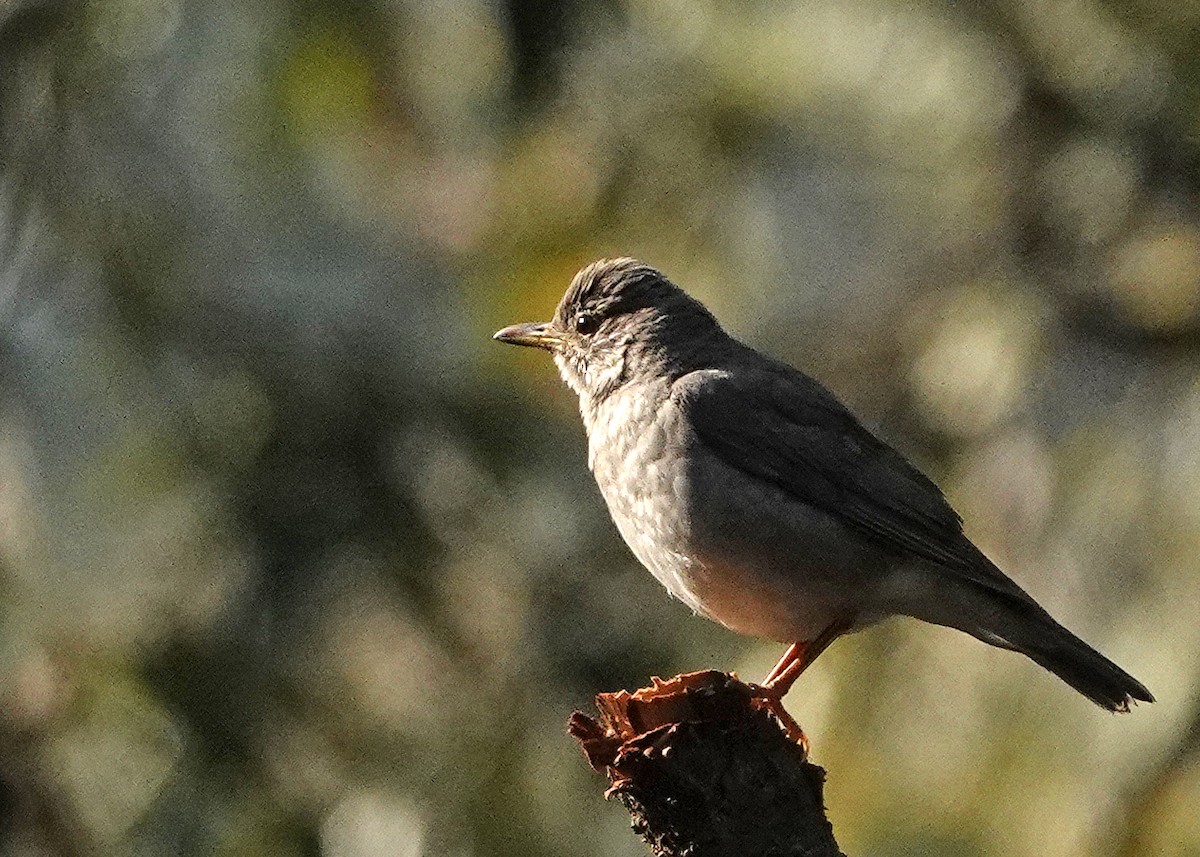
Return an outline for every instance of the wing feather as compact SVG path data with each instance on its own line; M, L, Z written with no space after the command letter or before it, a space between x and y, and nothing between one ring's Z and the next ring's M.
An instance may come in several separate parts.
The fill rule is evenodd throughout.
M766 368L742 371L702 370L676 380L671 396L684 411L699 441L728 464L754 478L766 480L799 501L821 509L897 557L919 557L997 591L1027 599L1027 595L992 564L963 533L962 521L937 486L900 454L869 432L831 393L814 380L781 365L767 364Z

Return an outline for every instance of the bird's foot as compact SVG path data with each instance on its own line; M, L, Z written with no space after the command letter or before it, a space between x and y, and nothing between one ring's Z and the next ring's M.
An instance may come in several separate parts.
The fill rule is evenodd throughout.
M752 683L748 685L752 694L752 701L756 706L768 712L778 720L788 738L799 746L803 759L807 760L809 753L809 742L803 730L796 720L787 712L783 705L782 699L786 689L770 684L756 684Z

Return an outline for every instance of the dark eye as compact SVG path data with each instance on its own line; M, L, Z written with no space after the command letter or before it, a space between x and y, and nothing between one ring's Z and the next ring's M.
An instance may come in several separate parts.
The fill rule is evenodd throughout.
M580 334L587 335L592 333L599 327L599 321L597 317L589 313L581 313L575 317L575 325L576 329Z

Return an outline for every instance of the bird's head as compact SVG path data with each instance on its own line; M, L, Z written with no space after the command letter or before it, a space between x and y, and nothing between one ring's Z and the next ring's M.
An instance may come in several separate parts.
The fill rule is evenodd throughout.
M587 403L597 403L628 380L673 377L697 367L696 361L716 337L725 338L717 322L705 307L666 279L658 270L630 258L597 261L577 272L550 321L509 326L494 334L494 339L511 344L543 348L551 352L565 382Z

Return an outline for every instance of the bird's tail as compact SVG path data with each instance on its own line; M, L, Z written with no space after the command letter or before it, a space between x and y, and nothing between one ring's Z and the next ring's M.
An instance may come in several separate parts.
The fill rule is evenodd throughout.
M1127 712L1134 701L1153 702L1154 698L1146 687L1122 669L1051 618L1045 614L1045 620L1035 633L1020 642L1013 641L1013 647L1056 675L1087 698L1109 711Z
M966 581L958 581L963 586L952 589L943 585L935 607L930 610L931 600L923 600L922 609L910 613L926 620L958 628L990 644L1022 653L1101 707L1114 712L1127 712L1134 701L1153 702L1154 698L1145 686L1060 624L1016 585L1002 577L1005 586L994 588Z

